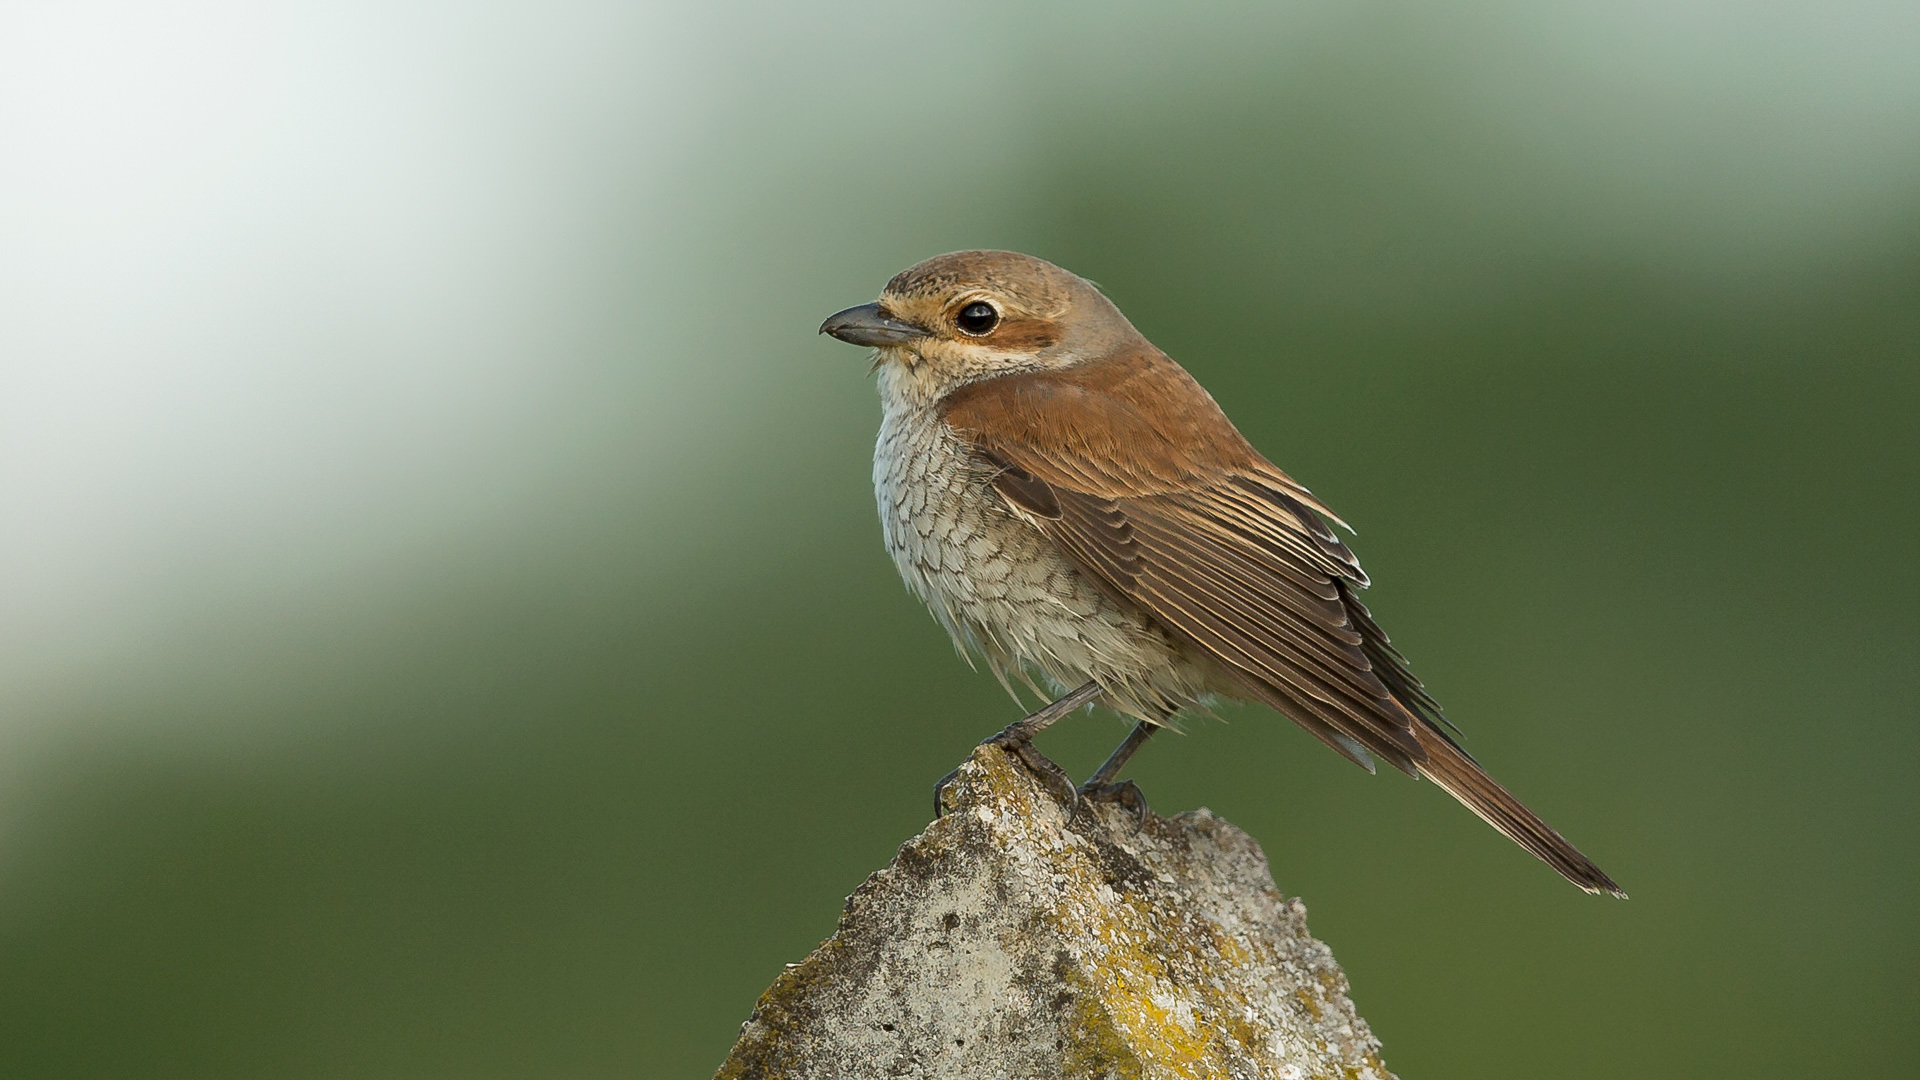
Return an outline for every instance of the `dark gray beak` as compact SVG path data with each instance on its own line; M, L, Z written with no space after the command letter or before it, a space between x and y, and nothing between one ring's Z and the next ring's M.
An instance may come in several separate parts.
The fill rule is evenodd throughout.
M877 303L868 303L843 310L829 317L820 327L820 332L855 345L876 347L903 344L926 334L920 327L894 319Z

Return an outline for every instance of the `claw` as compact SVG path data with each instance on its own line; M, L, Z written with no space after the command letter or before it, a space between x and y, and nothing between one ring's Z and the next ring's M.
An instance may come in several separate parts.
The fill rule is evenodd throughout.
M1035 748L1030 740L1008 735L1003 732L983 741L982 745L995 745L1019 759L1035 777L1064 807L1070 816L1080 807L1080 791L1066 771ZM934 815L936 819L948 812L944 794L958 777L960 769L956 767L934 784Z
M1018 757L1065 807L1071 816L1080 806L1079 790L1066 772L1032 746L1032 737L1056 721L1096 699L1102 691L1097 682L1090 681L985 740L981 745L996 745ZM936 820L946 812L944 793L957 777L959 768L939 779L934 788L934 808Z
M1107 783L1096 786L1090 783L1079 789L1078 795L1090 802L1112 802L1129 810L1133 813L1135 832L1143 829L1149 815L1149 808L1143 792L1132 779L1115 783Z
M1068 773L1034 747L1030 739L1007 736L1003 733L985 740L986 744L996 745L1019 758L1051 794L1060 802L1070 816L1079 806L1079 790Z
M934 816L936 820L944 816L948 809L945 803L944 796L946 791L958 777L960 769L956 767L937 781L933 788Z

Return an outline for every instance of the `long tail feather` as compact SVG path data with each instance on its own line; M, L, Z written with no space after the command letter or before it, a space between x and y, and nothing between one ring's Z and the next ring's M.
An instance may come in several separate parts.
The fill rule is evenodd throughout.
M1488 823L1559 872L1570 881L1588 892L1609 894L1625 900L1626 894L1611 878L1556 831L1481 770L1475 762L1437 730L1416 723L1414 734L1427 753L1427 760L1418 764L1420 771Z

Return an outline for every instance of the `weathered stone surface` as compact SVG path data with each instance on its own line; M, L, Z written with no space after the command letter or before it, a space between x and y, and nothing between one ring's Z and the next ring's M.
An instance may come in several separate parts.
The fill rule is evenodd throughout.
M790 966L761 998L717 1078L993 1078L1390 1078L1372 1035L1349 1001L1346 981L1328 948L1308 935L1304 906L1279 894L1256 842L1206 809L1149 821L1136 833L1130 815L1105 805L1071 819L1007 753L981 747L948 794L954 810L903 846L892 865L874 874L850 897L836 933L802 963Z

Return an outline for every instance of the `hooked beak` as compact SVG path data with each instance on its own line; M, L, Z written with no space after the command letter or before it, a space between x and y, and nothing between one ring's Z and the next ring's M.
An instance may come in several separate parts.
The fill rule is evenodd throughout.
M821 326L819 332L851 344L875 347L901 345L926 334L920 327L894 319L877 303L868 303L843 310L829 317Z

